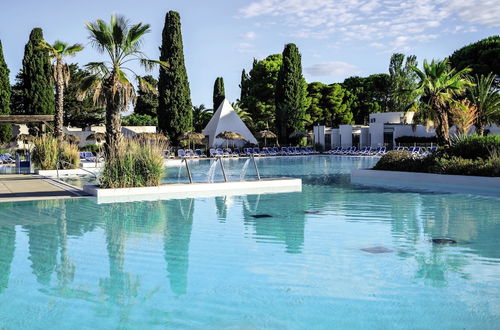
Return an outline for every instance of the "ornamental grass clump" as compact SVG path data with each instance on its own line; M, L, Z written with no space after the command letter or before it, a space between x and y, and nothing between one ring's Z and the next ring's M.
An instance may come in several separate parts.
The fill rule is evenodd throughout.
M61 168L73 168L78 167L80 160L78 146L70 143L64 142L59 145L58 140L52 136L44 135L33 140L32 160L36 167L42 170L53 170L57 168L58 161L62 161L62 165Z
M62 167L65 168L74 168L79 166L80 162L80 158L78 145L69 143L63 143L61 146L59 153L59 160L63 161Z
M106 156L104 168L99 181L101 188L124 188L137 187L160 186L164 171L163 151L165 148L164 143L158 140L127 139L120 142L116 151Z
M36 167L40 168L42 170L51 170L56 169L58 158L58 140L50 136L42 136L34 139L33 141L32 160Z

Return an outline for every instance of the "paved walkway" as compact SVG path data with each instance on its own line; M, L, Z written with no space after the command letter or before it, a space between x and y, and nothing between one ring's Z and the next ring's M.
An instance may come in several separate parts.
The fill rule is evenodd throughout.
M84 196L83 192L75 189L68 185L59 183L53 180L34 175L26 175L13 174L9 175L0 175L0 202L50 199L65 198L72 198Z

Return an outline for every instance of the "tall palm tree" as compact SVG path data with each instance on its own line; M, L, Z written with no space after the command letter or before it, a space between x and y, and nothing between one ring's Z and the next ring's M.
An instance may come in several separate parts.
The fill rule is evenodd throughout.
M126 72L132 75L139 83L141 89L157 93L156 89L144 79L126 66L130 62L137 60L148 72L158 64L166 66L165 62L147 59L140 49L143 36L150 31L150 25L141 23L131 25L124 17L112 15L109 23L99 19L94 22L85 24L90 34L89 38L96 49L109 57L107 61L88 63L85 67L92 73L83 80L80 89L80 97L84 98L87 92L93 93L94 103L106 107L106 155L117 154L121 135L121 124L120 111L125 111L131 105L135 103L136 97L135 89Z
M477 118L475 124L477 135L484 135L484 126L496 121L500 121L500 95L499 91L496 87L495 80L496 76L491 73L486 76L482 75L473 77L472 80L475 85L468 89L467 94L468 99L477 109Z
M454 101L456 96L461 95L467 87L473 85L464 75L471 70L469 68L458 71L450 67L448 59L440 61L433 60L429 63L424 60L422 71L412 65L412 68L418 76L420 80L417 90L419 92L421 100L430 111L429 115L434 120L436 132L436 136L439 144L446 147L450 146L449 131L449 110L450 104Z
M61 143L63 140L63 118L64 96L64 90L68 85L70 78L70 71L68 65L64 62L63 58L73 56L84 48L82 45L77 43L70 46L68 44L61 41L55 41L53 45L51 45L45 41L42 40L41 47L47 50L53 61L52 68L53 66L53 74L55 82L56 92L56 99L55 120L54 135Z

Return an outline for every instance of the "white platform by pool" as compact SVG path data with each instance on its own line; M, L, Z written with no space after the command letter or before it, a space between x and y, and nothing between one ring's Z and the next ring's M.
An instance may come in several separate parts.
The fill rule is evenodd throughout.
M97 197L97 203L104 203L125 202L151 200L178 199L204 197L210 197L232 195L263 194L293 192L300 192L302 189L302 183L301 179L289 178L277 178L275 179L269 179L246 181L219 182L211 183L175 184L166 184L156 187L123 188L115 189L100 189L94 185L87 185L83 188L86 193Z
M483 195L500 197L500 178L496 177L465 176L461 175L449 175L425 173L374 170L366 169L356 169L351 172L351 182L355 184L403 189L408 189L431 192L457 193Z

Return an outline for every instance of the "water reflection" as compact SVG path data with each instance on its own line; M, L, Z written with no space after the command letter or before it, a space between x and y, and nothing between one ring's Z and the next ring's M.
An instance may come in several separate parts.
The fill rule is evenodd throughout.
M184 199L182 200L174 200L165 202L167 206L164 219L166 223L164 234L164 253L171 290L177 295L182 295L186 293L188 280L187 278L189 259L189 245L193 222L194 204L194 199Z
M9 280L11 268L11 264L13 260L14 256L15 248L16 232L14 226L0 226L0 295L2 291L8 287Z

